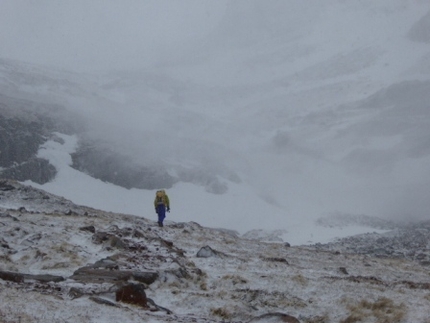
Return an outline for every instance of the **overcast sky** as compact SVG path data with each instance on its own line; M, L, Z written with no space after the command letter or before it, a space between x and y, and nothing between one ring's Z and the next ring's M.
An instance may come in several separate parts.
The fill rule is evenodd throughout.
M81 71L111 68L147 67L181 51L197 41L217 25L225 10L226 1L194 0L178 1L156 0L90 0L64 0L60 1L46 0L0 0L0 36L1 56L30 62L53 65Z
M265 49L264 42L276 39L279 45L314 32L315 44L321 45L320 56L324 58L324 49L341 45L363 47L363 40L373 47L377 39L376 35L383 33L386 37L401 30L394 30L388 14L405 11L405 20L396 22L398 26L409 23L408 12L417 18L417 12L427 9L423 0L393 1L390 12L385 10L387 1L369 1L306 0L305 4L300 0L233 0L183 0L179 1L159 0L12 0L0 0L0 57L8 58L49 65L54 65L77 71L92 71L96 70L151 67L173 60L179 60L184 53L192 61L214 55L218 58L217 51L228 52L227 60L235 56L234 49L260 43L259 50ZM263 61L272 58L262 56ZM258 54L255 48L250 50Z

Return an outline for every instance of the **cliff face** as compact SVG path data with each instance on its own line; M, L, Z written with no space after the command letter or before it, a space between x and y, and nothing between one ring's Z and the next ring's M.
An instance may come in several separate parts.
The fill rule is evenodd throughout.
M37 157L37 153L40 145L44 143L58 126L54 121L46 115L39 114L36 108L32 114L24 108L34 106L34 102L9 98L5 96L0 95L0 158L1 176L21 181L27 180L31 180L42 185L55 177L56 172L55 168L46 160Z
M79 145L76 152L72 155L73 167L98 179L128 188L133 188L153 189L159 187L169 188L176 181L162 169L155 169L134 163L125 156L119 154L110 148L87 138L85 134L87 126L86 121L57 104L42 103L32 100L6 96L0 93L0 177L21 181L30 180L39 184L44 184L52 180L57 174L56 168L45 159L38 157L38 149L48 140L58 140L54 133L74 134L79 137Z
M85 143L80 146L76 152L72 154L72 167L102 181L111 183L128 189L132 188L145 189L170 188L176 180L161 168L149 167L137 164L129 157L117 153L113 150L109 148L98 147L92 144Z

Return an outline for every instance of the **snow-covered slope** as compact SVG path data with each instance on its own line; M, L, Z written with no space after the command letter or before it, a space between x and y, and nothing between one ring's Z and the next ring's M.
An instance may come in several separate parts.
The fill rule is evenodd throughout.
M209 194L202 187L189 183L178 183L171 189L167 191L171 201L171 213L167 214L167 219L177 222L185 222L194 221L209 227L226 229L236 231L240 234L248 233L260 238L284 240L293 245L329 242L334 238L375 231L381 232L392 227L375 226L368 223L351 223L345 226L321 226L312 219L288 217L268 196L255 200L256 189L246 183L229 183L229 191L225 194ZM38 157L45 158L59 170L55 179L47 184L39 185L27 180L26 184L46 190L57 195L64 196L78 204L114 212L131 214L151 218L155 221L156 217L153 206L154 191L129 189L102 182L72 168L70 155L76 148L76 138L58 134L64 141L53 140L48 142L40 149Z
M322 245L291 247L284 243L242 238L232 231L204 227L195 222L168 222L164 228L160 228L146 218L102 211L77 205L61 197L10 181L0 181L0 195L2 206L0 210L0 256L2 260L0 271L0 320L5 323L20 322L67 322L71 321L104 322L239 322L407 322L428 322L430 303L429 295L430 283L428 266L415 260L408 260L407 255L417 250L414 243L402 246L395 258L349 253L346 246L356 246L353 241L325 250ZM116 291L130 283L143 287L147 302L145 307L131 305L119 300ZM392 251L392 246L388 243L380 250ZM427 230L428 239L428 228L415 228L421 232Z

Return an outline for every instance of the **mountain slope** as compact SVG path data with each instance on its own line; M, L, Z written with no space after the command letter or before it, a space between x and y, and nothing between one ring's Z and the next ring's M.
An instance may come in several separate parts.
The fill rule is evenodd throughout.
M168 188L174 199L174 219L186 222L196 220L209 227L222 227L242 233L252 230L275 230L292 244L327 241L326 231L315 229L314 220L336 214L365 216L388 219L428 219L429 163L429 56L430 50L426 35L430 5L425 1L384 0L378 1L283 1L273 0L263 4L259 1L222 2L210 24L202 26L199 38L160 56L157 64L135 64L132 70L93 74L76 73L5 59L0 60L0 110L8 132L0 132L2 145L16 148L1 152L1 170L6 177L24 181L82 204L104 210L142 215L150 212L154 188ZM36 132L25 117L38 115ZM80 179L82 188L90 188L91 195L86 189L76 190L76 179ZM103 61L104 52L97 52L95 60ZM125 19L118 24L117 35L121 34L120 26L129 22ZM357 230L345 231L333 235L344 236ZM9 131L17 124L21 126L19 131ZM366 226L361 233L374 230Z
M430 303L430 282L428 268L410 260L350 253L346 251L323 251L308 247L290 247L282 243L272 243L242 238L233 232L206 228L194 222L182 223L168 222L165 228L160 228L147 219L83 207L49 193L10 181L2 181L0 193L2 204L0 215L1 244L0 295L2 302L0 317L4 323L37 321L62 322L72 319L89 322L134 322L142 320L149 322L283 322L287 315L301 322L348 322L353 321L428 322ZM118 300L115 292L129 283L144 287L148 306L130 305Z

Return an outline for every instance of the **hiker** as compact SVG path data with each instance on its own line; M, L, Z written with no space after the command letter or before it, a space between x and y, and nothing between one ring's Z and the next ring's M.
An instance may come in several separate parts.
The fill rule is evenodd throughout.
M164 190L158 190L155 197L154 204L155 210L158 216L158 225L163 228L163 222L166 216L165 213L167 212L165 211L170 212L170 205L168 196Z

